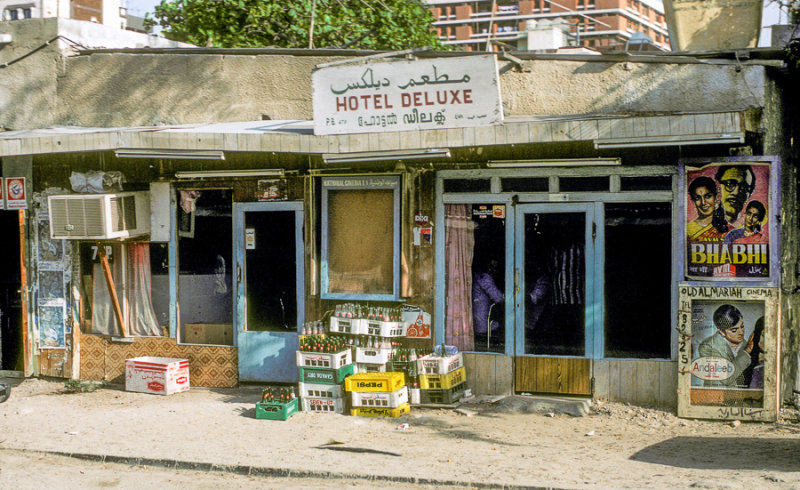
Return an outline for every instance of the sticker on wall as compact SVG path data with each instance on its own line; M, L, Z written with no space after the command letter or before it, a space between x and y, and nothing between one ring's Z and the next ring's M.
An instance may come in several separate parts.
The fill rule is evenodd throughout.
M403 305L402 320L409 325L408 326L406 337L411 338L431 338L431 319L430 314L415 306L409 305Z
M501 219L505 219L506 215L506 210L505 205L493 205L492 208L492 216L495 218Z
M255 228L246 228L245 233L245 250L254 250L256 247L256 239Z
M430 221L429 214L421 211L417 211L415 214L414 219L414 224L422 226L427 225Z
M27 209L26 192L26 181L25 177L10 177L5 179L4 185L6 197L6 209Z
M65 324L67 320L65 316L65 307L63 301L56 301L52 303L44 302L38 306L39 340L39 349L64 349L66 344L65 337Z
M288 200L288 195L287 190L288 184L286 179L276 179L272 180L259 180L257 184L257 197L259 201Z
M772 179L770 162L759 160L728 159L724 161L711 163L698 168L686 168L685 194L686 277L692 279L735 280L769 280L771 275L770 264L770 245L772 241L775 218L771 215L774 205L771 195Z

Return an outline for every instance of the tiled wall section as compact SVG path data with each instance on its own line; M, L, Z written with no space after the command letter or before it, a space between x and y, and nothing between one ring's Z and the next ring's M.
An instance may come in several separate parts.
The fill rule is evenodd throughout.
M90 380L103 380L113 383L125 384L125 359L148 356L188 359L190 368L190 382L192 386L207 387L235 387L238 383L238 362L237 349L232 347L189 345L178 345L175 339L165 338L134 338L132 343L112 342L109 338L85 334L81 336L80 355L80 378Z

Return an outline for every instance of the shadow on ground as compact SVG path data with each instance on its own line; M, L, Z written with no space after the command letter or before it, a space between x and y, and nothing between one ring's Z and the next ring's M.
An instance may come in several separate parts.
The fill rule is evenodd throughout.
M800 452L800 439L792 438L714 437L676 437L650 446L632 455L631 460L683 468L700 469L749 470L800 471L800 461L797 456Z

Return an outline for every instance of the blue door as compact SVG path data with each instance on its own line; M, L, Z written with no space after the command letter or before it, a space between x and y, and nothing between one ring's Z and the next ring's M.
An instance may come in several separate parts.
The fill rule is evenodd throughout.
M595 349L595 333L598 329L601 299L596 295L595 280L600 271L595 256L595 245L597 230L594 205L587 203L566 203L557 205L533 204L521 204L517 206L515 228L515 319L516 391L585 395L591 394L591 362Z
M235 344L238 348L239 374L240 381L293 383L298 381L295 353L298 349L298 332L304 320L304 284L303 211L301 202L255 202L234 204L235 256L235 270L234 293L236 298L235 329Z

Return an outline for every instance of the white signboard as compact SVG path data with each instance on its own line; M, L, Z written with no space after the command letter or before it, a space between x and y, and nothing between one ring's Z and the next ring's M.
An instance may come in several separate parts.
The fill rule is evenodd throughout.
M314 132L319 135L438 129L492 125L502 121L502 108L496 59L494 55L464 56L466 57L392 61L322 68L315 70L312 75L313 90Z

